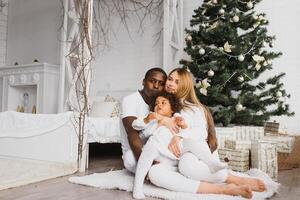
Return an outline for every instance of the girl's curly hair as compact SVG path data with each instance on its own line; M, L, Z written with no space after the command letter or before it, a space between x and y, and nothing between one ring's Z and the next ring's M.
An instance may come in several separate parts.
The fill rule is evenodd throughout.
M180 112L183 108L183 106L179 99L179 98L176 97L175 94L173 94L166 92L161 92L159 93L153 97L152 97L150 105L150 111L154 112L155 102L158 97L162 97L166 99L170 102L171 108L173 112L172 114L177 113L175 112Z

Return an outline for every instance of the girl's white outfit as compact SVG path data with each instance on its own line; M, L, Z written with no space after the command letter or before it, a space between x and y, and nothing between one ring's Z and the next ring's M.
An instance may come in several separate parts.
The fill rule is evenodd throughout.
M161 162L152 166L151 167L148 173L148 176L151 182L156 185L173 191L183 192L196 193L200 183L200 181L219 183L225 182L227 178L228 174L228 170L224 169L220 170L215 173L212 173L207 164L203 161L198 158L195 154L188 152L183 152L178 162L169 163L166 158L159 161ZM205 117L204 110L196 106L191 104L188 108L183 109L180 114L184 119L188 127L185 131L193 141L207 142L207 122ZM218 154L216 150L212 155L215 159L219 160ZM184 147L184 144L181 146Z
M137 130L141 130L141 138L149 138L147 142L144 146L138 162L135 177L134 188L133 193L134 197L139 199L144 198L142 187L147 172L149 171L149 177L152 182L157 185L171 190L189 192L196 192L199 184L199 180L195 180L189 179L180 174L175 170L179 162L183 168L182 172L187 170L184 163L188 162L187 166L192 166L191 160L195 158L203 164L198 170L197 174L202 173L206 173L207 168L210 175L216 171L212 177L208 177L208 180L215 182L220 182L225 180L228 174L224 172L220 172L225 166L220 163L218 156L212 157L206 140L207 136L206 125L206 121L203 110L191 104L190 109L185 109L181 114L188 127L187 129L182 129L179 134L183 139L180 142L180 147L181 155L187 154L189 156L183 156L179 159L174 156L168 149L168 146L173 136L169 129L164 126L157 127L157 121L152 121L146 125L141 117L133 121L132 127ZM154 159L161 163L151 167ZM218 179L214 177L218 175ZM216 170L212 170L213 167Z

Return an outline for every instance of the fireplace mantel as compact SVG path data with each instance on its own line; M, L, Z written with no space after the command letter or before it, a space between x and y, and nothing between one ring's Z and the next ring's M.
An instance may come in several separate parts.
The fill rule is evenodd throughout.
M53 65L46 63L34 63L30 64L13 66L0 67L0 90L2 96L1 100L1 105L2 111L12 110L16 110L18 106L25 108L25 112L31 112L34 105L38 113L57 113L57 101L59 82L59 66ZM29 96L29 102L24 105L24 95L26 92Z

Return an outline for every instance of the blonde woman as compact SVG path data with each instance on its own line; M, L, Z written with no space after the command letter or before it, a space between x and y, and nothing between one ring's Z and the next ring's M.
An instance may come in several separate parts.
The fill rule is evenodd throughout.
M212 173L207 165L192 154L192 153L182 153L178 166L173 166L169 163L162 162L151 167L148 174L150 181L154 184L160 187L175 191L197 193L225 194L232 195L239 195L248 198L252 198L252 191L265 191L265 184L259 179L239 177L230 174L227 169L220 170L216 173ZM180 99L184 107L181 112L182 117L185 119L190 132L195 132L197 136L192 139L208 141L207 142L213 154L218 159L218 155L216 150L217 146L217 142L213 119L211 114L207 108L202 104L198 100L195 93L192 78L190 72L183 68L177 68L170 72L165 85L165 89L167 92L174 93ZM180 150L179 143L180 139L178 136L174 136L169 145L169 149L177 158L180 154ZM164 118L164 125L168 127L174 127L174 124L170 118ZM215 183L228 183L221 185Z

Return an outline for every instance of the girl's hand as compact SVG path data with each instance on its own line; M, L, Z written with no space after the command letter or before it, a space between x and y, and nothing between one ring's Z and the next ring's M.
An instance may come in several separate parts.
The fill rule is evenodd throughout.
M159 120L158 125L161 126L162 126L162 125L167 127L171 132L174 136L175 135L179 132L179 126L176 124L174 120L168 117L163 117L161 118L163 119Z
M168 148L177 158L179 157L181 152L180 151L179 145L180 137L178 136L173 136L173 139L172 137L170 144L169 142Z
M158 118L156 118L157 114L155 112L151 112L151 114L150 112L146 118L144 118L144 123L147 124L151 121Z

